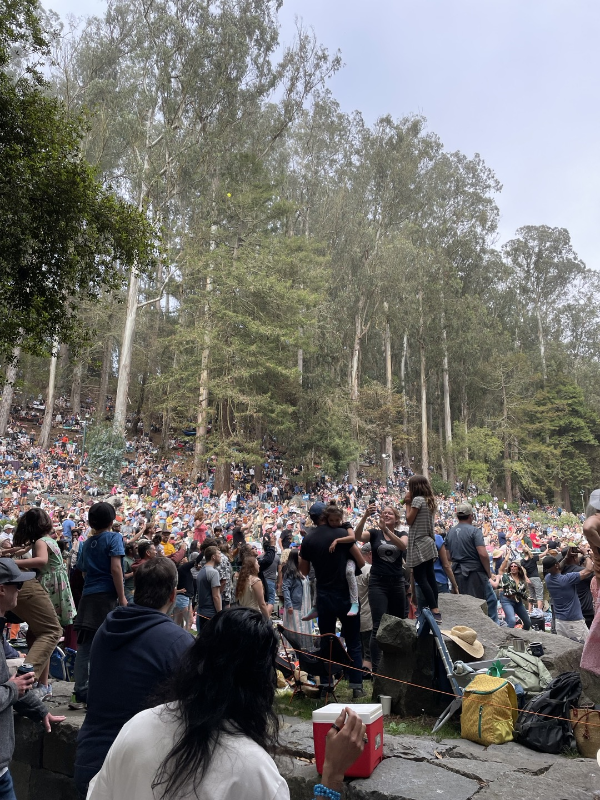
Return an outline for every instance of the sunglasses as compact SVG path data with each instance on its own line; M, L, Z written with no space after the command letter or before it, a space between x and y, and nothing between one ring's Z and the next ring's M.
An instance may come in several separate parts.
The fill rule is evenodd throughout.
M23 583L25 582L8 582L4 585L13 586L17 588L17 590L19 590L23 587Z

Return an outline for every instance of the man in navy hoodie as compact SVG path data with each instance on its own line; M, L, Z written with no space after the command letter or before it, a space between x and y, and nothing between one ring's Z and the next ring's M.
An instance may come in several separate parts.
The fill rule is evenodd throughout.
M170 676L194 641L194 637L173 622L167 615L173 609L176 597L178 576L175 564L169 558L154 558L141 564L135 574L134 604L118 607L110 613L97 632L92 645L86 718L79 733L75 763L75 782L82 799L86 796L89 782L100 769L108 751L124 724L139 712L152 705L152 697L161 683Z

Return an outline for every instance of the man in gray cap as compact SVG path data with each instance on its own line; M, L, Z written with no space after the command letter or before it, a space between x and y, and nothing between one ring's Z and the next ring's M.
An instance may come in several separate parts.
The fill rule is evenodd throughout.
M33 687L35 676L32 671L23 675L15 675L11 679L3 648L0 648L0 797L7 800L16 800L11 776L8 768L13 754L15 742L14 731L13 710L34 720L42 721L47 732L50 732L52 723L61 723L66 717L53 716L35 693L28 691ZM35 572L22 572L11 558L0 558L0 636L4 629L6 613L15 608L19 591L24 582L35 579Z
M450 529L445 540L445 544L452 562L452 569L456 579L460 594L465 594L485 600L487 599L490 574L490 561L485 545L482 530L472 525L473 513L472 506L465 501L457 505L456 511L458 524Z

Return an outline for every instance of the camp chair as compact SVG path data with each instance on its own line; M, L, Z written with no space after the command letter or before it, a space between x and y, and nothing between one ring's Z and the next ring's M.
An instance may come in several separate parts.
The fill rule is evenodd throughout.
M341 679L344 669L353 667L353 662L338 637L334 634L313 635L300 633L290 630L280 623L277 628L282 638L282 643L288 659L292 662L285 644L286 640L294 652L299 670L318 678L327 698L331 695L336 703L335 688ZM296 670L294 668L294 692L292 698L302 691L302 685Z
M464 690L459 684L453 670L453 663L445 643L440 629L431 611L427 608L423 608L418 618L416 626L418 636L426 635L429 631L433 634L439 657L442 663L444 671L452 692L456 696L442 713L436 722L432 730L433 733L443 726L462 705Z

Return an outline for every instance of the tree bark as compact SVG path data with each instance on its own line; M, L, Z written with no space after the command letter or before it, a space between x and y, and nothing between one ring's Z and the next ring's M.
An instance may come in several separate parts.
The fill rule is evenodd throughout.
M49 444L51 431L55 394L55 389L58 353L58 343L54 342L50 364L49 379L46 400L46 407L43 421L39 439L39 445L42 450L46 450Z
M114 414L113 426L114 432L124 435L125 431L128 397L133 347L133 341L138 307L139 275L133 268L130 276L125 323L120 352L117 391Z
M454 489L455 477L454 463L452 449L452 428L449 379L449 363L445 314L442 297L442 340L443 362L443 390L444 412L444 423L446 443L446 458L448 473L448 479ZM441 444L443 450L443 441Z
M361 295L355 318L354 342L350 364L350 399L354 407L358 403L359 393L359 376L361 343L363 334L362 315L364 304L364 299ZM355 484L357 480L358 470L358 461L351 461L348 466L350 483ZM352 422L354 436L358 440L355 418ZM357 416L355 407L353 413L353 417Z
M546 384L547 375L546 360L546 355L545 340L540 309L536 303L536 316L538 327L538 335L542 368L542 374L544 385Z
M510 465L510 453L508 427L508 413L506 393L506 389L503 378L502 387L503 409L504 457L504 472L505 494L506 502L510 504L513 500L512 483L512 473Z
M70 399L71 405L71 410L74 415L80 414L81 410L81 388L83 369L83 360L79 360L74 364Z
M16 346L13 350L11 359L6 368L6 375L0 403L0 436L4 437L8 424L14 391L14 386L17 375L21 348Z
M231 465L229 461L225 462L218 462L216 466L215 473L214 491L218 496L224 491L228 492L231 487Z
M421 413L421 471L424 476L428 477L429 473L428 445L427 395L426 356L424 338L424 322L422 296L422 289L419 293L419 342L420 364Z
M192 480L196 481L201 469L204 470L203 463L206 452L206 446L208 423L209 379L209 369L211 338L210 315L210 298L213 286L213 280L210 270L206 280L206 290L203 317L203 347L201 359L200 381L194 455L192 474ZM210 248L212 252L216 247L215 237L217 229L216 225L211 225L211 237Z
M387 401L391 411L393 381L392 370L391 345L391 334L389 320L389 310L388 303L384 302L384 308L386 319L384 333L384 353L386 376ZM389 430L385 435L383 457L384 467L384 479L392 478L394 469L393 456L393 439Z
M408 404L406 388L406 375L408 359L408 335L405 331L403 339L403 345L400 371L401 387L403 403L403 415L404 453L406 464L408 464L410 456L409 452L408 429Z

